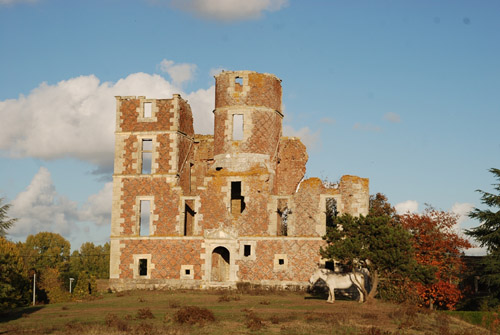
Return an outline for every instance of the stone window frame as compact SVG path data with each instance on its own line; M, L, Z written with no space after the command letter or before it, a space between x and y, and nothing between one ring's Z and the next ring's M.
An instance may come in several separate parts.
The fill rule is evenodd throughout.
M147 99L143 97L140 97L139 106L136 110L139 116L138 115L137 121L140 122L157 122L157 115L159 111L159 109L156 104L156 99ZM145 103L151 103L151 117L145 117L144 112L145 109L144 106Z
M274 266L273 270L276 271L284 271L288 270L288 266L289 264L288 259L288 255L286 254L275 254L274 256L274 260L273 264ZM283 264L279 264L279 260L281 259L283 260Z
M320 236L324 236L326 233L326 199L329 198L334 198L336 202L338 215L342 215L341 204L341 196L339 195L325 194L321 194L320 196L319 207L319 216L318 221L316 225L316 231Z
M135 213L135 217L134 234L139 236L146 237L148 236L140 234L141 218L141 201L150 201L149 232L149 236L153 236L155 232L155 227L152 221L156 220L156 216L154 215L155 205L154 200L155 196L136 196L135 206L134 207Z
M155 149L157 144L156 141L156 136L152 135L140 135L142 136L137 136L138 144L138 152L137 161L138 169L137 173L140 175L144 175L146 176L154 174L156 172L155 165L155 157L156 151ZM143 140L151 140L152 144L151 153L151 169L149 174L146 174L142 172L143 162Z
M248 241L244 240L239 242L239 258L242 260L246 260L255 261L256 259L256 241ZM244 246L246 245L250 245L251 251L250 249L251 252L249 256L244 256Z
M183 280L194 280L194 265L181 265L180 274L180 279ZM190 274L186 274L186 270L189 270Z
M133 271L133 278L136 279L151 279L151 272L154 268L155 270L155 266L156 265L151 262L152 255L150 254L134 254L133 257L133 262L134 263L130 264L130 267ZM147 261L147 275L143 276L142 277L139 273L139 268L140 260L142 259L146 259Z

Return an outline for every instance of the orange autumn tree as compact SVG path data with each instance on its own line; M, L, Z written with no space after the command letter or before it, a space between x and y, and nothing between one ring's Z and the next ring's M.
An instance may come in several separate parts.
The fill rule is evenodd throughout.
M459 236L454 228L457 224L458 216L452 213L436 210L432 208L428 208L421 214L404 214L399 217L401 225L411 233L412 237L413 246L416 252L416 256L417 262L423 265L429 265L436 268L436 281L431 284L424 285L420 283L414 283L419 295L427 306L431 308L453 309L461 297L461 293L458 287L459 275L464 266L460 256L462 250L470 248L471 244L465 239Z

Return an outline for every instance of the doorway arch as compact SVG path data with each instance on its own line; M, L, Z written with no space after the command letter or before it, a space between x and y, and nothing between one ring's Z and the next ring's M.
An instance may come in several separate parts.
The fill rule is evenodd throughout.
M230 263L230 253L228 249L224 247L220 246L215 248L212 252L211 259L211 281L222 282L229 281Z

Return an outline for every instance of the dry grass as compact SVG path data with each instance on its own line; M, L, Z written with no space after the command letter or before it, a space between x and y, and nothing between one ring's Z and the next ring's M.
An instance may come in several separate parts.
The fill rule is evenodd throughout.
M219 334L223 333L240 334L347 334L352 335L423 334L458 335L489 334L488 329L478 328L440 312L432 312L407 305L395 305L376 301L371 304L362 304L352 301L338 300L333 304L329 304L324 300L302 292L266 291L265 298L260 293L265 291L260 288L253 292L250 287L243 287L236 291L141 291L105 294L102 299L91 301L48 305L16 310L9 314L0 316L0 334L16 334L27 335L50 334L58 335L63 334L88 335L95 334L127 335L170 334Z

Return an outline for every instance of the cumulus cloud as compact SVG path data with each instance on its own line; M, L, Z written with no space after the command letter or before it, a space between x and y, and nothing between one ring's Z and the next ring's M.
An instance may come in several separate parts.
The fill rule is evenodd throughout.
M284 136L295 137L299 137L304 145L309 149L314 149L319 141L320 131L312 132L309 127L303 127L297 130L295 130L292 126L285 124L283 127L283 132Z
M454 213L459 216L458 217L457 222L459 226L463 228L463 224L468 221L469 221L468 213L474 208L474 204L470 203L455 203L452 207L450 211Z
M237 0L171 0L171 5L179 9L206 19L229 22L230 21L246 20L257 19L261 17L263 12L266 11L270 12L277 11L283 8L288 4L288 0L247 0L243 1Z
M26 96L21 95L18 99L0 100L0 149L12 157L32 157L46 160L70 157L89 162L97 166L99 171L110 171L113 165L114 151L114 137L116 104L114 96L140 95L152 98L171 98L173 93L181 93L183 97L189 99L195 120L195 132L213 132L213 123L214 87L186 94L182 90L166 80L162 76L142 73L136 73L114 82L102 82L94 75L82 76L65 80L53 85L42 83Z
M367 124L355 123L353 127L353 129L357 130L375 132L379 132L382 130L379 126L370 124Z
M395 113L391 112L389 112L384 114L383 118L388 121L393 123L397 123L401 122L401 119L399 115Z
M168 74L172 80L174 85L181 85L193 79L195 75L197 68L196 64L185 63L181 63L177 64L171 60L163 59L159 66L161 71Z
M9 235L16 236L25 236L43 231L50 231L64 235L68 235L74 226L78 216L78 209L76 203L63 196L58 194L52 181L50 173L46 168L41 167L32 180L29 186L13 200L10 216L20 218L16 223L9 231Z
M111 220L112 198L113 183L108 181L104 186L98 193L90 196L79 212L79 220L92 222L98 225L110 225Z
M398 214L415 213L418 211L418 202L414 200L407 200L407 201L399 203L394 206Z

